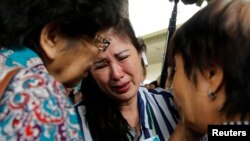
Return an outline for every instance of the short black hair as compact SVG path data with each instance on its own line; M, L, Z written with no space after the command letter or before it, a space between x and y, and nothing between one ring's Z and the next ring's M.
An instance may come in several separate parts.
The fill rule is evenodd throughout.
M23 45L28 45L32 44L39 45L39 39L40 33L43 27L47 24L53 22L58 24L63 34L71 38L76 38L84 35L88 37L93 38L97 31L103 28L111 26L117 22L120 15L119 11L121 4L121 0L0 0L0 46Z
M198 12L176 31L175 35L171 41L170 46L173 50L173 56L179 54L182 56L184 64L184 69L187 77L195 82L195 78L194 71L198 70L202 72L207 68L214 67L219 67L223 71L226 97L223 109L221 110L229 116L233 116L240 113L243 117L250 114L250 62L250 10L250 2L243 0L218 0L216 1L212 1L204 8Z

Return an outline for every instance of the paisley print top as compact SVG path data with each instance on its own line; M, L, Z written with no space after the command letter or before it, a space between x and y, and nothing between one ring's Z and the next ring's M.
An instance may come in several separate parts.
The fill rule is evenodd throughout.
M22 50L8 50L4 48L0 48L0 81L7 72L17 66L23 67L12 80L6 89L0 101L0 140L72 140L83 140L83 134L78 121L76 113L72 104L65 95L66 92L63 86L52 77L48 73L41 60L32 50L22 47Z

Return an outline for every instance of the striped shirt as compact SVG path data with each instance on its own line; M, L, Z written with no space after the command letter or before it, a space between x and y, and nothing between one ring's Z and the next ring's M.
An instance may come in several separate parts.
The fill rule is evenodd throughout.
M149 92L146 88L142 87L140 87L138 93L138 104L140 119L141 129L141 134L138 141L142 141L153 137L157 135L158 135L160 141L168 141L169 138L173 131L176 126L178 119L178 115L174 107L173 99L173 95L172 94L165 91L164 89L160 88L156 88L156 89ZM76 105L76 107L80 117L82 126L84 133L84 137L86 141L92 141L92 138L85 119L86 109L83 102L80 103ZM134 134L132 130L131 130L129 134L130 138L133 138L130 140L134 140Z

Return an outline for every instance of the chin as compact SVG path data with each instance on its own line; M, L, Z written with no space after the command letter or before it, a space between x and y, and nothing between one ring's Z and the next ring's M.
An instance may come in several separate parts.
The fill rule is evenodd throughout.
M204 124L205 121L200 121L193 119L187 118L187 116L185 116L181 115L183 116L182 119L183 123L185 123L187 128L194 132L195 134L200 135L201 135L201 136L207 132L207 124L205 127Z

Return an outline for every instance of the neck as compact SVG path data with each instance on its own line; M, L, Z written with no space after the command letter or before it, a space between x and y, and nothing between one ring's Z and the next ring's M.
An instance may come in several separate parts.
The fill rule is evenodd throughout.
M138 127L139 123L139 111L138 107L137 96L136 97L132 99L127 102L124 103L120 105L120 111L125 119L126 119L130 127L134 128Z

